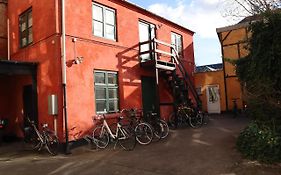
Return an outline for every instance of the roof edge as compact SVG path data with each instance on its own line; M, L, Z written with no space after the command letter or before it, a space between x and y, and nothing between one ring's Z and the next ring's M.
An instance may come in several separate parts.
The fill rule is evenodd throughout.
M130 2L126 0L121 0L117 1L114 2L117 2L122 3L138 9L146 13L148 13L152 15L157 18L158 18L167 22L184 30L190 33L195 34L195 32L183 26L172 21L165 18L150 11L134 3Z
M252 23L250 22L243 22L245 23L240 23L233 25L225 27L220 28L216 28L216 32L219 33L225 32L230 30L234 30L247 27Z

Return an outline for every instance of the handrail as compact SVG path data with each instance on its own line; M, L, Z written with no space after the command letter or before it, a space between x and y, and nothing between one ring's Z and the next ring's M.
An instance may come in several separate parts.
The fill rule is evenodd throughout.
M197 105L197 107L200 107L201 105L201 101L194 87L189 75L184 66L174 45L158 40L155 38L151 39L153 40L149 40L144 42L140 42L139 45L140 46L144 44L154 44L154 46L153 50L141 52L139 54L141 55L145 53L151 53L151 51L162 54L167 55L172 57L173 62L175 62L178 66L181 73L184 78L186 87L191 90L191 92L196 101ZM170 53L157 49L157 44L163 45L171 48L172 49L171 53Z

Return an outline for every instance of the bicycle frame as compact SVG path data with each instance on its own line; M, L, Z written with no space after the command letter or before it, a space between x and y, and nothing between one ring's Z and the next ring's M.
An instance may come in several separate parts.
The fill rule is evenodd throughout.
M105 127L106 130L109 134L111 138L116 139L126 139L126 135L125 132L122 127L120 123L118 121L117 125L116 132L117 133L113 134L105 118L103 118L103 122L102 131ZM119 135L119 131L121 132L122 136L123 137L118 137Z

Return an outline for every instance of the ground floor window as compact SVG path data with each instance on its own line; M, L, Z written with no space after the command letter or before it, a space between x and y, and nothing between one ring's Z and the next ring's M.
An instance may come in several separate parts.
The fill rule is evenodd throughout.
M117 72L115 72L95 70L94 72L95 82L95 94L96 112L99 113L105 113L118 112L119 110L119 104L118 85L118 76Z

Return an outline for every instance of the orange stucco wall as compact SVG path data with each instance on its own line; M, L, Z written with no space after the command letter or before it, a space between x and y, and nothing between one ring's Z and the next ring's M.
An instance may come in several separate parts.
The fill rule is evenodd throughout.
M138 56L139 33L138 28L138 23L140 19L155 24L158 28L156 34L158 39L171 44L171 32L175 32L183 36L184 58L186 68L192 76L194 66L193 43L193 32L180 27L123 2L115 0L110 1L104 0L95 1L116 10L117 30L117 41L110 40L93 36L92 29L92 0L87 0L79 1L79 6L76 0L68 0L66 4L66 45L67 71L67 110L69 119L68 124L70 139L73 139L77 132L83 134L91 131L93 125L92 116L96 114L95 105L94 82L94 70L106 70L118 72L120 109L132 107L142 108L141 76L155 76L155 72L151 70L146 70L140 67ZM63 139L61 76L60 49L60 21L59 0L50 1L34 0L24 0L17 2L10 0L8 8L8 15L11 21L11 51L13 60L38 62L38 103L39 123L48 122L52 127L52 117L48 116L47 96L51 94L58 94L59 100L59 136ZM30 46L20 49L18 38L18 16L32 6L33 24L33 35L34 41ZM160 96L161 102L173 102L169 89L163 80L160 80ZM163 118L167 118L173 108L169 107L161 107L161 114ZM78 56L82 56L84 59L82 64L76 65L70 63ZM73 38L77 38L76 42L73 42Z
M7 5L5 0L0 0L0 59L7 59Z
M156 32L156 36L160 40L171 44L171 31L181 34L183 37L184 51L186 64L189 71L193 70L194 61L193 50L193 42L192 33L188 32L164 22L164 21L147 14L117 1L110 1L98 0L97 2L112 8L116 10L117 26L117 41L110 40L93 36L92 29L92 0L81 1L77 7L75 0L69 0L66 7L66 18L72 20L67 20L66 26L67 38L67 58L69 62L75 58L74 53L76 48L76 56L84 56L84 62L79 65L73 65L67 68L68 84L69 127L74 128L78 131L82 129L83 132L87 132L87 127L90 131L93 125L92 121L92 117L96 112L95 108L94 79L93 70L106 70L118 72L120 109L133 107L142 108L141 76L155 76L154 71L144 69L140 67L138 56L138 49L139 38L138 23L140 19L156 25L161 26ZM160 81L160 98L162 102L172 102L171 95L165 95L170 93L164 81ZM171 107L161 107L161 115L164 119L168 117L172 109ZM77 42L73 42L72 38L77 38ZM84 26L82 27L72 27L74 26Z
M248 54L246 47L249 36L250 35L247 28L245 27L241 27L219 33L219 37L222 43L222 50L223 58L226 59L236 60L245 56ZM243 105L243 94L241 86L239 81L237 77L236 76L235 68L232 64L225 60L224 59L225 78L228 107L229 111L233 109L233 99L238 99L237 104L239 109L242 109Z
M31 76L21 75L22 76L17 75L9 76L4 75L0 75L0 82L6 82L0 85L0 98L1 96L0 105L0 118L8 120L8 124L4 131L5 131L4 135L11 135L21 137L23 136L22 128L23 126L23 88L25 85L29 85L33 83L32 82Z
M208 111L207 104L207 91L206 93L207 86L212 85L219 85L220 101L221 111L225 111L226 109L225 97L224 84L223 71L221 70L219 71L209 72L195 73L195 84L196 88L202 87L201 88L201 93L200 98L202 102L203 111Z
M11 55L11 60L16 61L38 62L37 78L38 106L39 123L48 123L51 128L53 128L53 117L48 115L48 95L53 94L57 94L59 98L59 105L58 128L59 137L62 138L63 131L62 108L61 74L60 43L60 37L58 29L59 24L57 22L59 18L57 8L59 4L57 0L47 2L40 0L24 0L20 1L8 0L8 18L10 19ZM27 47L23 48L19 48L19 15L31 7L32 7L33 25L33 43Z

